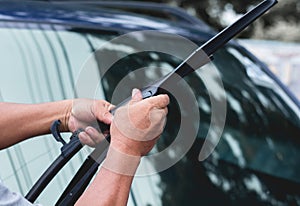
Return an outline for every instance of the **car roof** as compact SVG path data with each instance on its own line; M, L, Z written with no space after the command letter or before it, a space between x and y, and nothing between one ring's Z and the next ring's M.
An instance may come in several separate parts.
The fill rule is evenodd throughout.
M108 8L116 10L127 11L132 13L141 14L150 17L160 18L166 20L172 21L178 23L192 25L197 27L203 31L213 31L209 26L199 19L188 14L182 9L178 7L172 6L162 3L156 3L144 1L143 2L129 1L117 1L113 0L107 1L101 0L103 1L88 0L84 1L80 0L72 0L72 4L82 4L91 6L96 7ZM69 4L69 0L59 1L55 1L51 0L57 4Z
M123 2L122 4L98 2L88 1L90 2L70 1L65 2L47 1L32 1L2 0L0 3L0 21L4 22L43 23L59 25L66 25L78 28L101 29L106 29L130 31L145 30L157 30L180 35L201 41L207 40L215 34L207 25L190 17L185 14L185 21L190 21L191 24L186 23L185 25L168 19L157 18L152 16L147 16L128 11L116 10L116 8L121 8L121 4L125 7L145 9L158 11L158 4L150 3L141 3ZM180 13L178 9L163 5L164 10L173 11L173 15L184 15L184 12Z

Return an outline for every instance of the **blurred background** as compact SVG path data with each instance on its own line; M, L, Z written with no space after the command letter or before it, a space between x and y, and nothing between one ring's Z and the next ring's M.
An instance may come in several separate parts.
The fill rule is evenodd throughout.
M256 55L261 60L265 62L271 69L290 89L300 100L300 14L300 0L278 0L279 3L266 14L256 21L239 35L240 43ZM216 30L219 31L230 24L243 14L249 10L255 5L261 2L261 0L249 0L245 1L235 0L154 0L150 2L166 3L178 7L182 8L192 15L198 17L207 23Z

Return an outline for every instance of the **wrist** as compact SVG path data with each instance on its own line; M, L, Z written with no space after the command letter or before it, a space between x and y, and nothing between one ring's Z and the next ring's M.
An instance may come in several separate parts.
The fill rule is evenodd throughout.
M138 142L127 137L119 135L118 138L113 138L116 136L111 134L112 135L111 146L113 148L120 152L131 156L141 157L144 155L141 153L141 149Z
M106 158L103 164L103 167L108 170L115 173L122 175L130 176L134 176L135 173L139 165L141 158L141 156L136 156L125 153L124 153L116 148L115 149L113 145L110 145Z
M63 100L62 102L61 100L62 108L62 116L59 118L61 122L62 123L60 128L61 132L69 132L70 130L69 124L71 115L72 113L72 101L74 100Z

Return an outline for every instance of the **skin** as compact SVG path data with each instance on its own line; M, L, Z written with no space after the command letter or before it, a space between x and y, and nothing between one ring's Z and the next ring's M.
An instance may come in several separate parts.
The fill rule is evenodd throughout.
M62 121L61 132L73 132L77 129L82 128L86 128L84 132L79 135L81 142L90 146L94 146L98 142L105 137L91 127L86 127L87 122L98 119L107 124L111 124L112 116L109 112L113 105L105 101L101 100L96 101L87 99L77 99L75 100L67 100L38 104L21 104L1 102L0 105L0 129L1 133L0 142L0 149L8 147L19 142L33 137L50 133L50 126L52 122L58 119ZM81 106L85 104L85 108Z
M79 134L79 138L82 143L90 146L94 146L104 139L104 135L92 126L98 120L110 125L111 142L106 160L91 184L75 204L78 205L126 205L128 200L129 193L134 174L139 164L141 157L147 154L154 146L164 127L169 99L167 95L160 95L143 100L140 90L134 89L132 93L132 99L126 106L119 108L113 117L109 112L114 106L103 100L78 99L38 104L28 104L0 103L0 128L1 132L0 141L0 149L6 148L21 141L37 136L50 133L49 127L53 121L59 119L62 121L61 132L75 131L80 128L85 128L85 130Z

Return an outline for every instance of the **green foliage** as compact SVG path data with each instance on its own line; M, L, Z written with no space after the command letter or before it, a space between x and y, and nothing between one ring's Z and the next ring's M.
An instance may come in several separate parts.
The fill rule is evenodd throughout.
M247 29L241 33L240 38L253 38L268 39L292 41L300 41L300 20L299 16L300 12L300 0L277 0L280 2L266 14L258 20ZM229 24L230 22L225 19L225 17L231 14L233 17L246 12L263 0L249 0L245 1L237 0L156 0L156 2L171 3L183 8L191 12L214 28L219 31Z

